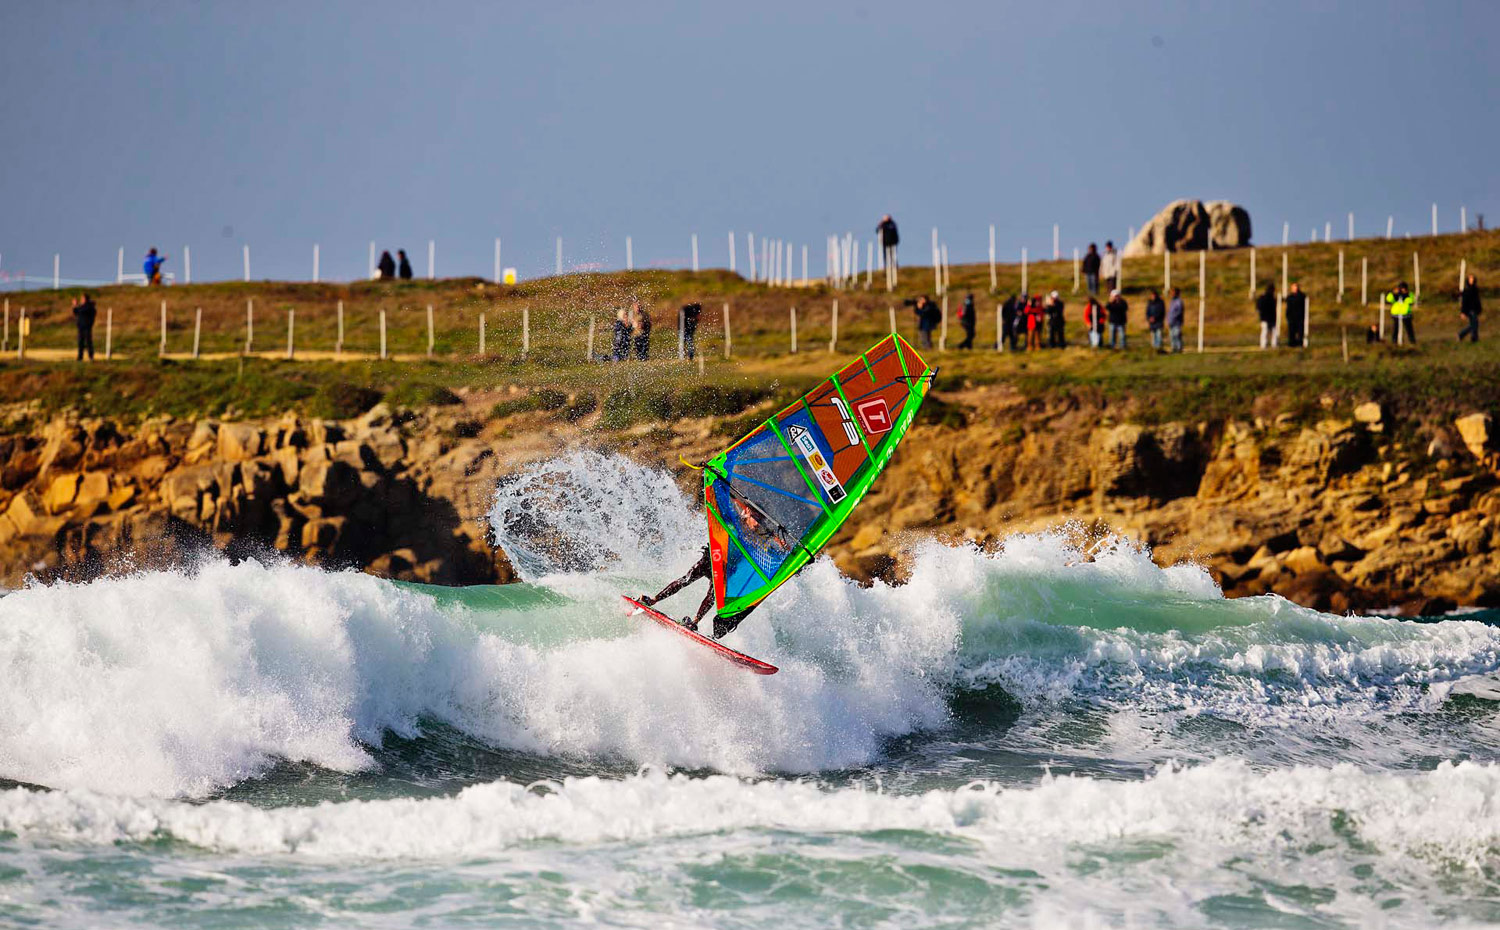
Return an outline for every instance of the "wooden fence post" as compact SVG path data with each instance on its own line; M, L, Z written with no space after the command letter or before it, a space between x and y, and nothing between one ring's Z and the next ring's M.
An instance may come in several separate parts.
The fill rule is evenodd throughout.
M382 308L379 312L379 349L380 357L383 361L388 358L387 347L387 318L385 309Z
M1362 257L1361 264L1361 306L1368 306L1368 257Z
M433 306L429 303L426 308L427 348L426 354L428 358L432 357L434 350L434 331Z
M294 356L294 336L295 314L294 308L288 308L287 315L287 360L293 360Z
M484 312L479 313L479 327L478 340L479 344L478 353L481 358L485 356L486 352L486 316Z
M159 358L166 356L167 338L167 302L162 300L160 306Z
M998 286L997 280L996 259L996 239L995 224L989 224L989 261L990 293L994 294Z
M20 308L18 324L18 345L17 356L18 360L24 360L25 356L26 338L29 333L29 321L27 316L25 306Z
M797 350L797 314L795 306L790 307L790 348L791 354L796 354Z
M695 232L691 236L692 269L696 274L699 270L698 236Z
M1169 251L1164 251L1163 256L1163 295L1169 293L1171 288L1171 257L1172 253Z
M736 272L736 257L735 234L732 230L728 232L729 269L732 274Z
M1301 348L1305 350L1309 346L1310 332L1311 308L1311 300L1310 296L1305 299L1305 310L1304 315Z
M200 344L201 330L202 310L199 306L195 311L195 323L193 345L192 358L196 360L200 357Z
M522 311L522 354L523 360L529 353L530 344L529 325L529 306L523 306Z
M113 312L112 308L107 308L106 313L106 324L105 347L104 357L107 361L112 359L112 320Z
M888 305L888 310L890 330L891 333L897 333L897 327L896 312L893 305Z
M1345 271L1344 252L1341 248L1338 253L1338 281L1337 302L1341 303L1345 287Z
M945 293L942 300L941 309L939 351L946 351L946 339L948 327L949 305L948 295Z
M1004 347L1003 314L1003 304L997 301L995 312L995 319L997 336L995 346L997 352L1004 351Z
M1348 340L1348 328L1346 324L1345 326L1341 327L1342 332L1341 337L1341 347L1343 362L1347 365L1349 361Z
M723 305L724 341L724 357L727 361L732 356L732 337L730 319L730 304L726 301Z
M1461 293L1467 277L1466 266L1466 258L1461 259L1458 284Z
M831 336L829 344L829 353L837 352L839 313L839 304L837 298L832 301L831 326Z
M1421 293L1420 263L1418 254L1415 250L1413 253L1413 295L1420 299Z

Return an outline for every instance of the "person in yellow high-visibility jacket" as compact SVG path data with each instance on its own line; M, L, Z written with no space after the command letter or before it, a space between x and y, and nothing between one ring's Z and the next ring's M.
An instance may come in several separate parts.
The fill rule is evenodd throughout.
M1384 298L1395 325L1397 339L1404 332L1405 341L1416 342L1412 316L1417 299L1411 295L1407 283L1402 280L1393 291L1387 293Z

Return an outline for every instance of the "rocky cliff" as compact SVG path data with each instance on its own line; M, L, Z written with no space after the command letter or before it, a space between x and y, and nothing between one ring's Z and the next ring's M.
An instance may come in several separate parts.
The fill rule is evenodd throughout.
M1487 413L1427 429L1432 438L1414 444L1410 428L1398 435L1387 411L1371 402L1301 422L1287 415L1220 422L1153 424L1116 422L1107 410L1069 398L1037 399L998 384L939 396L831 551L840 568L859 578L900 578L905 545L930 534L995 546L1009 533L1068 525L1073 532L1101 537L1118 532L1151 545L1160 562L1191 558L1211 568L1231 596L1275 591L1307 605L1338 611L1402 605L1415 612L1458 604L1500 605L1500 455ZM296 416L257 422L149 420L130 430L109 421L60 417L31 432L0 439L0 579L13 586L24 576L84 578L106 571L171 564L209 547L237 556L273 551L320 565L360 567L388 577L456 584L503 583L514 577L506 557L488 544L485 517L496 482L515 467L580 446L613 450L670 468L680 455L700 459L727 442L715 419L688 419L609 431L568 405L553 411L515 402L503 416L482 415L494 398L417 411L376 407L355 420L327 421Z

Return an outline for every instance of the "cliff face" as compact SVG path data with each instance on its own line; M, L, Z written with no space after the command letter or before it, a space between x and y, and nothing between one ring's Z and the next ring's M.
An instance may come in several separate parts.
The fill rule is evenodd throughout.
M1123 533L1150 545L1163 564L1189 557L1210 567L1231 596L1274 591L1320 609L1346 610L1402 604L1415 612L1459 604L1500 605L1500 480L1487 418L1464 418L1451 441L1435 438L1424 451L1404 448L1380 407L1366 403L1350 418L1144 425L1112 422L1104 411L1078 404L1047 404L998 386L953 393L913 433L852 522L829 548L840 567L855 577L900 577L903 546L916 536L934 534L994 545L1008 534L1070 523L1079 534ZM706 419L609 431L536 410L493 420L475 414L476 401L415 412L378 407L358 419L338 422L297 417L247 423L148 421L132 432L108 421L59 418L32 434L0 438L0 580L13 586L24 576L84 578L105 571L170 564L208 546L239 556L274 550L316 564L359 567L389 577L457 584L502 583L514 577L506 557L486 543L485 516L496 481L515 467L581 445L613 449L670 468L679 454L701 459L726 442Z

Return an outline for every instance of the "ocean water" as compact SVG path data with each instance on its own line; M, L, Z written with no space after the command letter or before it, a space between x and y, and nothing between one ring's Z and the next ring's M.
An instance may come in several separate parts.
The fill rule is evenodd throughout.
M436 589L287 564L205 562L188 570L22 589L0 599L0 926L365 927L449 926L804 927L1426 927L1500 924L1500 627L1485 613L1428 622L1323 615L1274 597L1225 600L1204 571L1188 564L1163 569L1125 540L1084 546L1069 532L1011 537L994 552L915 539L909 584L861 588L818 561L734 633L733 644L782 668L764 679L731 667L671 634L623 617L615 595L654 588L690 562L701 544L701 520L667 477L612 456L578 453L546 463L498 488L491 523L527 582L500 588Z

